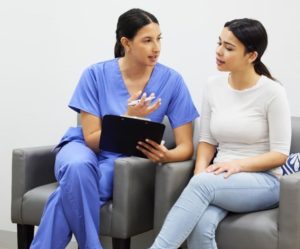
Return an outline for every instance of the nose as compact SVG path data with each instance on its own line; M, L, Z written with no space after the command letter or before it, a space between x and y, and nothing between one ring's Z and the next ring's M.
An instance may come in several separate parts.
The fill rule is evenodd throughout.
M161 46L160 39L159 41L155 41L153 45L153 51L158 53L159 51L160 53Z
M216 50L216 54L220 56L221 54L222 56L223 51L222 46L217 46Z

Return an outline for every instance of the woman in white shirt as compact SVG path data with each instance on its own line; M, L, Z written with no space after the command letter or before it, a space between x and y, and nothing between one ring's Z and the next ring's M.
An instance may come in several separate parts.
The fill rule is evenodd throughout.
M162 228L151 249L177 249L187 237L189 249L217 249L215 238L215 231L220 221L230 212L248 212L268 209L278 205L279 197L279 179L281 172L280 167L286 160L289 153L291 138L291 130L289 106L284 89L272 76L261 60L263 54L267 46L267 33L262 24L256 20L244 18L230 21L226 23L220 35L216 55L217 70L229 73L224 76L216 77L210 80L204 91L200 129L200 139L198 147L196 164L193 177L169 213Z

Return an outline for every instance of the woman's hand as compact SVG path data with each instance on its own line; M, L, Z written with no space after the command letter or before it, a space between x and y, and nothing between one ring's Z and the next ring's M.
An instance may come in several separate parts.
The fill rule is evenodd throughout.
M143 94L140 100L137 104L133 105L128 105L128 108L126 113L124 114L130 116L144 117L155 111L157 109L158 109L161 103L161 99L159 99L154 103L151 105L150 106L151 100L146 101L147 95L148 94L144 93ZM138 93L132 95L128 100L128 104L133 101L136 100L141 93L142 92L138 92ZM156 94L152 93L147 97L155 97L155 95Z
M155 163L161 163L169 161L167 156L168 150L164 145L164 143L159 144L152 140L148 139L144 140L146 141L142 141L138 142L138 144L137 149L141 151L144 155L146 155L148 159Z
M224 177L224 178L228 178L230 175L241 172L242 171L238 161L234 160L232 161L231 161L219 163L209 165L206 169L206 172L212 172L217 175L221 173L225 172Z

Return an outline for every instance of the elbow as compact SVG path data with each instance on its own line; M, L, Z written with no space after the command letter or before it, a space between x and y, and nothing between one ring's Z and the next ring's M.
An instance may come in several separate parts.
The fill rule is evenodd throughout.
M194 153L194 148L193 143L189 143L186 147L186 151L185 155L186 153L186 158L183 159L186 160L191 159Z
M283 165L286 161L288 157L289 156L285 154L280 152L275 152L277 155L276 154L278 165Z

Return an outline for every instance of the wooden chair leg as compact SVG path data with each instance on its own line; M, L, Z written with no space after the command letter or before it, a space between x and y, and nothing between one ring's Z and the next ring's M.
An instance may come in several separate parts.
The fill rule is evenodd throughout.
M113 249L130 249L130 238L124 239L112 238L112 241Z
M34 232L34 226L32 225L27 225L17 224L17 231L18 245L18 249L29 249L32 241L33 240Z

